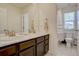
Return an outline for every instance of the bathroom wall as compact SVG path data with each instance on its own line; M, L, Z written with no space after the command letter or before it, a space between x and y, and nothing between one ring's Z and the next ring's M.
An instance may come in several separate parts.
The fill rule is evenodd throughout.
M6 9L7 11L7 18L6 16L7 22L7 28L8 30L12 30L16 32L21 32L22 31L21 20L21 13L19 8L16 8L16 7L9 4L5 4L7 3L3 4L0 4L0 8Z
M77 37L78 41L77 39L77 48L78 52L77 52L79 56L79 31L76 33L78 34ZM77 10L79 10L79 4L77 4Z

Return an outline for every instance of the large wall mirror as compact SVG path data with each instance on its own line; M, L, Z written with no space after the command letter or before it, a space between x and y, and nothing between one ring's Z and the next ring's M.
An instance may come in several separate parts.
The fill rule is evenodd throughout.
M33 20L31 13L30 16L28 12L24 13L19 13L22 11L19 12L15 10L10 10L6 8L0 8L0 34L4 34L5 32L5 30L10 31L10 32L13 31L16 33L27 33L25 34L31 33L35 33L34 28L34 18ZM32 18L32 19L31 20L31 18Z
M28 33L26 34L31 33L35 33L44 32L48 32L48 19L47 15L43 14L47 12L46 11L44 12L45 9L42 9L40 4L19 4L21 3L17 4L18 3L14 4L0 4L0 34L6 33L5 32L5 30L10 31L10 32L13 31L16 33ZM22 7L25 6L27 7Z
M17 33L23 33L24 32L29 33L29 22L28 13L26 13L22 15L22 14L17 12L16 14L16 11L12 10L14 11L9 11L9 9L5 8L0 8L0 34L4 34L5 32L5 30L10 31L15 31Z
M3 8L0 8L0 34L3 34L5 29L8 29L7 22L8 21L7 18L7 9Z

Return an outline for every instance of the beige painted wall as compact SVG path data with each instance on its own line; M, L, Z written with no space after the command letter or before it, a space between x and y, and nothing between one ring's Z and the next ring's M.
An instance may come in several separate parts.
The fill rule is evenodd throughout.
M0 8L5 8L7 11L7 24L8 30L12 30L10 31L14 30L16 32L21 32L22 30L21 26L22 28L21 23L21 13L19 8L17 8L14 6L7 4L0 4Z

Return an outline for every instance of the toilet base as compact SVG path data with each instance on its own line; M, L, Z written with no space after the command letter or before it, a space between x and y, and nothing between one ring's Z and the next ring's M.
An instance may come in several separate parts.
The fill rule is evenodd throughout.
M67 43L66 47L67 46L69 49L71 47L71 43Z
M72 38L66 38L67 46L67 47L71 47L72 42Z

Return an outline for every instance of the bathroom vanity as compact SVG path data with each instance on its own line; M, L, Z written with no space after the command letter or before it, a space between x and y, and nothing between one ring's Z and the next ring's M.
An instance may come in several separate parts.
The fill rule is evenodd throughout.
M8 42L8 43L3 41L1 42L2 43L2 45L0 45L0 56L42 56L45 55L48 52L49 49L49 34L44 34L44 35L37 35L36 33L35 35L28 35L28 36L24 36L23 39L21 38L21 39L18 39L14 41L10 41L10 42ZM3 42L3 43L2 42ZM7 44L6 44L7 43Z

